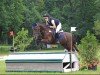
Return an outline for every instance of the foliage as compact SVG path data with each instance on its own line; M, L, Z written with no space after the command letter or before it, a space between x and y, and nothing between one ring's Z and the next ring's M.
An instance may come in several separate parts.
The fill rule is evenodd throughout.
M1 42L3 39L3 41L7 40L5 41L9 40L6 38L8 38L7 34L9 30L13 29L15 32L19 31L20 27L23 22L24 18L23 11L24 13L24 8L25 8L23 4L23 0L8 0L10 1L6 0L2 0L1 2L0 0L0 30L2 30L0 33L1 37L0 35L1 39L0 37Z
M24 51L26 47L30 44L33 38L29 37L28 34L28 30L25 30L23 27L22 30L17 33L17 35L14 40L15 44L14 42L15 46L16 46L21 50L19 51Z
M13 0L7 1L9 0L4 0L0 2L0 10L1 8L0 13L1 13L0 16L2 19L0 19L0 23L2 27L3 25L4 29L8 29L8 27L12 26L13 28L17 28L14 30L19 29L19 27L23 21L24 18L22 14L23 14L24 10L24 6L22 0L19 0L15 1L17 0Z
M80 59L83 65L84 63L86 66L91 63L94 62L92 61L98 59L97 54L99 52L97 48L98 46L98 42L95 36L93 35L95 34L91 34L88 30L87 33L85 37L81 40L81 44L78 45L80 54Z
M93 28L95 32L95 34L98 40L100 41L99 37L100 39L100 0L96 0L95 2L96 6L96 12L97 12L95 16L94 17L95 19L94 24L94 28Z
M94 25L95 35L100 36L100 21L98 20L96 21L95 22L95 27Z

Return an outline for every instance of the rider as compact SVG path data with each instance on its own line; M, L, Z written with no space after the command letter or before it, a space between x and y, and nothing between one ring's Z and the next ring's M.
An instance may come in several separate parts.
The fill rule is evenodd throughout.
M59 31L63 31L62 28L61 22L59 20L51 18L49 14L44 14L43 17L46 23L46 25L49 25L51 29L52 28L56 30L55 38L58 39L58 33Z

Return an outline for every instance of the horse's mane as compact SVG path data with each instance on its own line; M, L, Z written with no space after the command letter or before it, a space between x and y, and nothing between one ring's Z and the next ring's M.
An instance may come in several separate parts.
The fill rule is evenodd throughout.
M44 23L38 23L36 24L44 30L46 30L51 29Z
M39 25L45 25L45 23L39 22L35 24Z

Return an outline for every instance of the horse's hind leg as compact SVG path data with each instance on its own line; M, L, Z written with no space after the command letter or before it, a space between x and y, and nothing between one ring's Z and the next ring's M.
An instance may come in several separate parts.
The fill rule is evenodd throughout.
M73 45L73 50L79 52L79 51L76 46L77 45Z

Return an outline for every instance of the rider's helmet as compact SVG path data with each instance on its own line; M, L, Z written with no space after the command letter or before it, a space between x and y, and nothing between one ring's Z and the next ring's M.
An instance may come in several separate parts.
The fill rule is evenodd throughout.
M44 14L43 17L50 17L50 15L48 14Z

